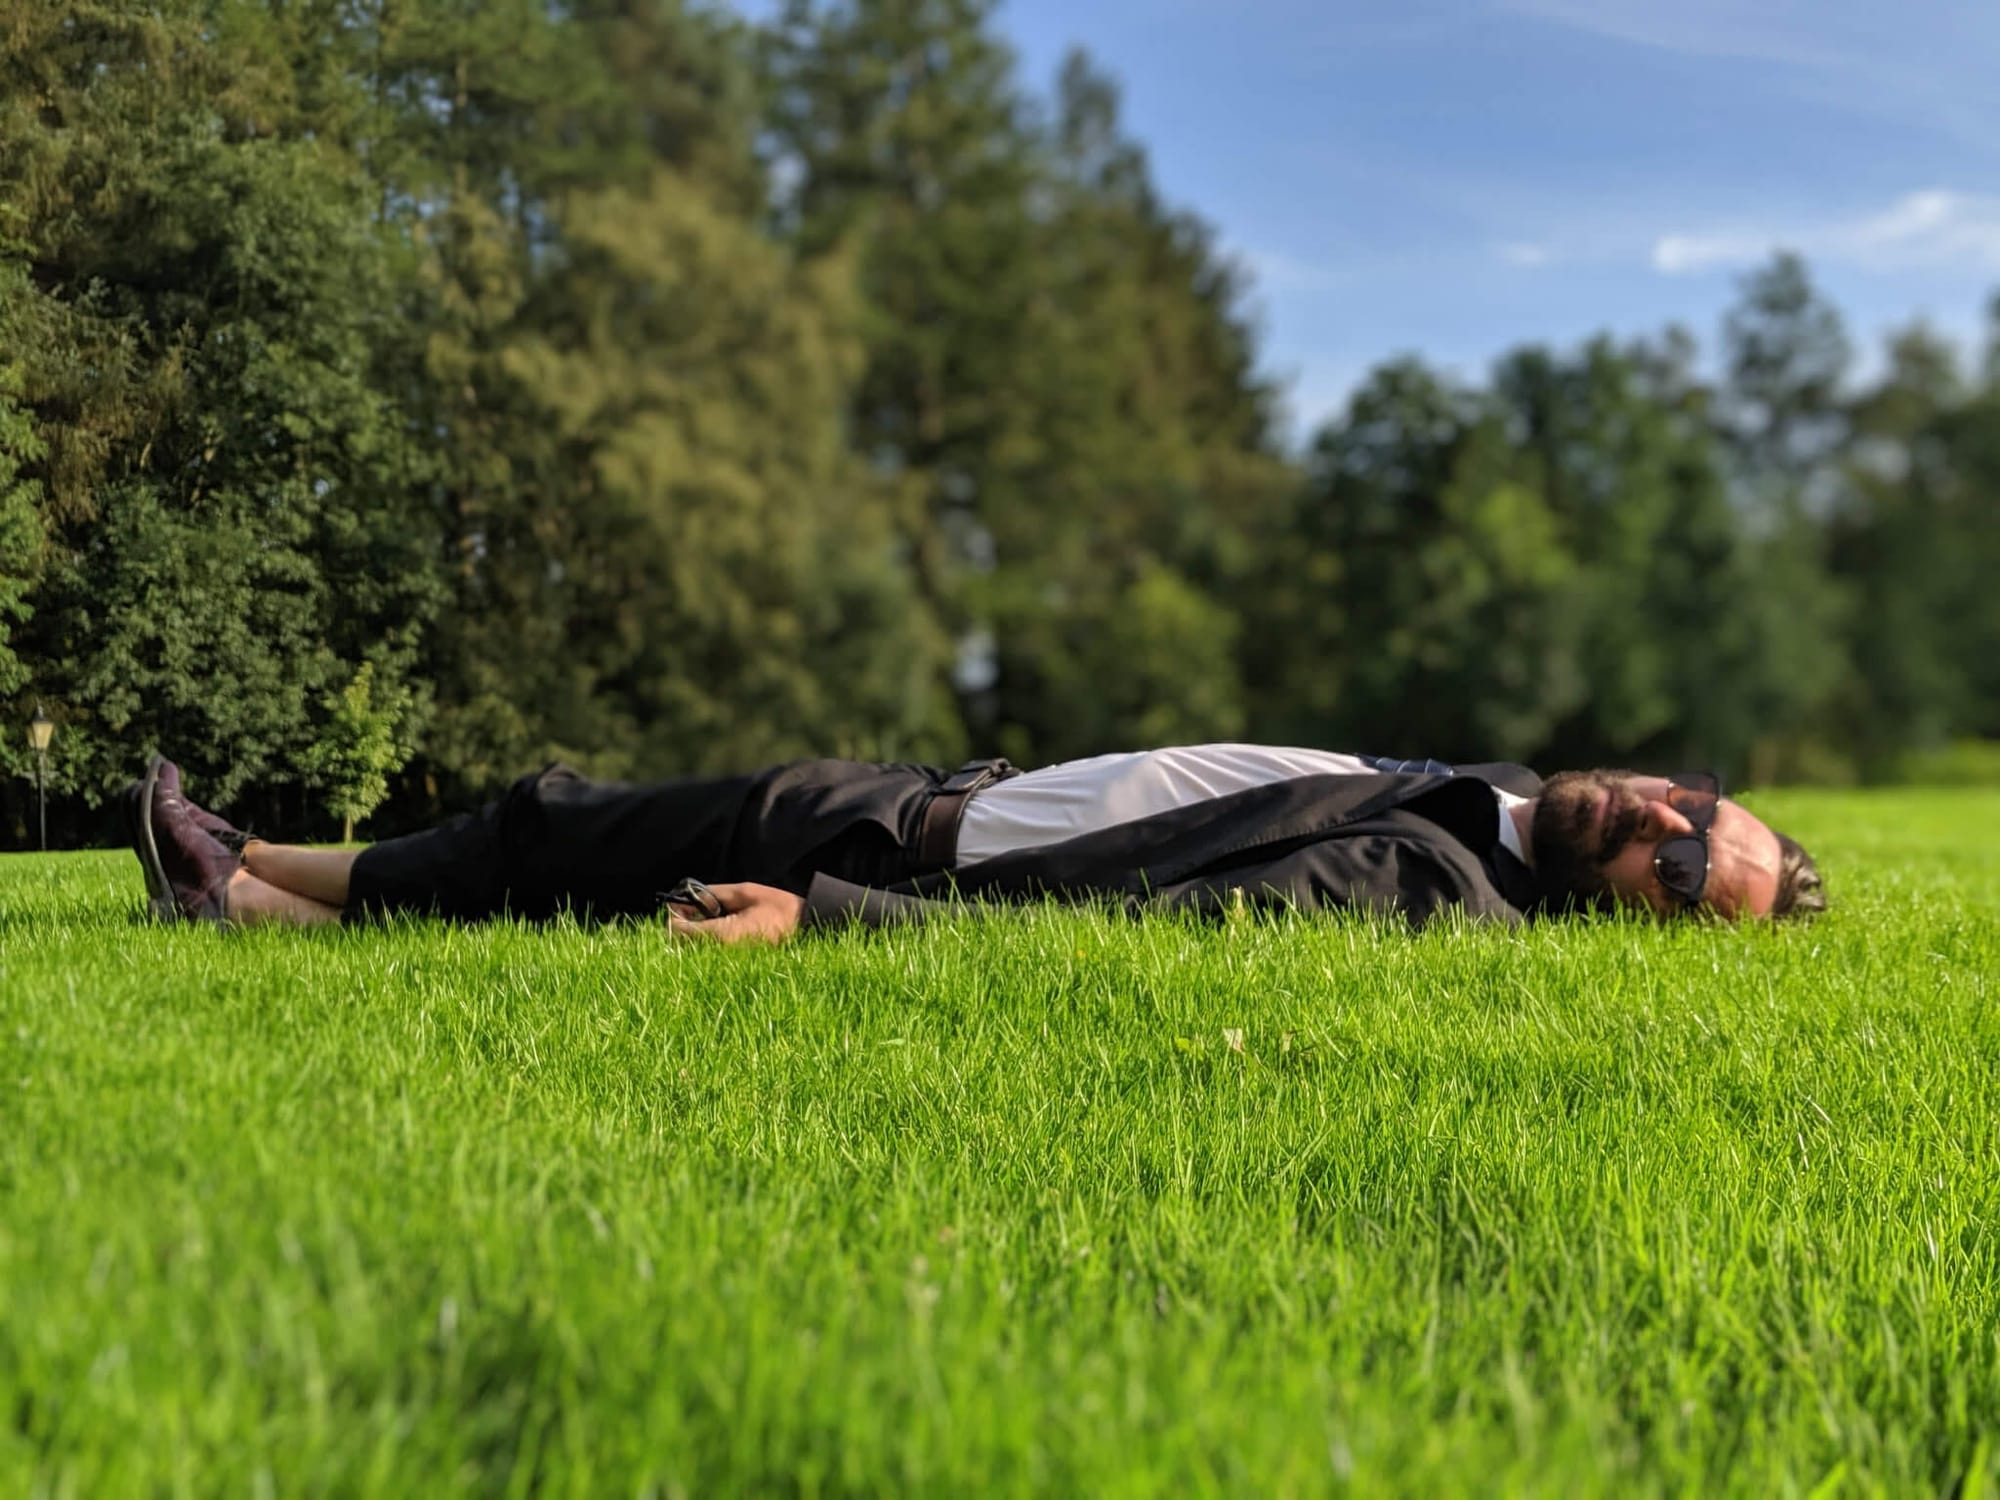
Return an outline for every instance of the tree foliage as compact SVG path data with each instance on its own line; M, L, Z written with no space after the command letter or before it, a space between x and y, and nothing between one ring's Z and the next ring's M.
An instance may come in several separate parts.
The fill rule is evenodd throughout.
M255 0L19 0L0 25L0 713L17 725L40 700L57 720L53 811L76 830L154 746L182 760L210 798L269 829L308 834L365 815L385 829L433 817L557 756L614 777L719 769L806 753L942 759L996 751L1028 764L1135 744L1244 737L1464 758L1714 764L1736 777L1893 775L1911 750L2000 732L2000 611L1984 581L2000 563L2000 356L1975 369L1922 329L1898 337L1881 377L1858 384L1843 320L1789 255L1747 278L1705 379L1690 335L1513 350L1478 384L1406 357L1376 369L1298 455L1280 441L1280 390L1262 371L1248 279L1197 215L1164 199L1107 74L1077 53L1041 93L1022 77L989 0L792 0L760 26L672 0L362 0L335 6ZM25 798L7 782L0 823L22 837ZM13 731L0 734L0 773L24 765Z
M388 778L406 762L413 750L403 730L410 716L409 693L398 688L385 696L375 688L372 663L364 661L346 686L327 697L324 727L300 761L309 783L321 789L327 810L342 820L342 842L351 841L355 822L368 817L388 795Z

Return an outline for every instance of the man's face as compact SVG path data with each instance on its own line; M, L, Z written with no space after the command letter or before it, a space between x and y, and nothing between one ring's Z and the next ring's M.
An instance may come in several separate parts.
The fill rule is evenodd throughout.
M1682 903L1662 888L1654 868L1654 853L1662 840L1694 831L1688 818L1668 803L1668 779L1617 771L1562 772L1545 783L1533 817L1532 836L1536 869L1551 891L1569 894L1588 905L1637 904L1664 916L1679 913ZM1736 803L1721 801L1709 837L1709 870L1701 906L1726 918L1768 915L1776 895L1781 857L1775 833Z

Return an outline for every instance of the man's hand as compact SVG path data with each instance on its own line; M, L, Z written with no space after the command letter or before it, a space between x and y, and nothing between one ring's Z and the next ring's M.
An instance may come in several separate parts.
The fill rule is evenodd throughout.
M675 935L725 943L753 941L777 943L797 931L804 906L803 898L781 889L755 883L716 884L707 888L722 905L724 916L700 921L685 913L699 914L696 908L670 903L668 907L668 929Z

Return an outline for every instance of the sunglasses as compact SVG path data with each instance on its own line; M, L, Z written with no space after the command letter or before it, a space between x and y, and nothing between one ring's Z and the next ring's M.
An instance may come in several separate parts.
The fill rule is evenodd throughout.
M1721 798L1720 778L1711 772L1680 773L1669 779L1668 804L1692 824L1692 832L1674 835L1659 842L1654 857L1654 869L1662 888L1689 908L1701 901L1710 869L1709 837Z
M666 904L693 908L696 913L691 920L699 921L714 920L725 914L720 898L703 882L689 878L681 881L671 890L662 894L660 899Z

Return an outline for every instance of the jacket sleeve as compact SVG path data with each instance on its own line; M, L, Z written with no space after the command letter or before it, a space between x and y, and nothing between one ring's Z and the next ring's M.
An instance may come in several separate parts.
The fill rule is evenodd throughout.
M1239 905L1252 909L1351 910L1399 916L1418 928L1448 908L1473 916L1519 922L1522 914L1502 898L1469 854L1458 859L1442 851L1436 841L1384 833L1327 840L1298 848L1274 860L1211 873L1163 888L1132 903L1135 910L1193 911L1218 917Z
M897 924L913 924L950 909L953 903L881 890L844 881L822 873L813 876L806 895L800 923L802 930L834 928L849 925L876 927Z
M1329 839L1302 847L1277 858L1208 874L1125 899L1127 913L1186 912L1221 918L1240 905L1251 909L1356 910L1401 917L1419 927L1443 910L1460 908L1466 915L1518 922L1522 915L1495 890L1471 855L1448 855L1437 840L1383 833ZM923 921L942 912L964 909L956 902L888 892L815 874L805 897L801 929L826 929L853 924L875 927Z

